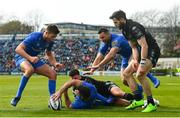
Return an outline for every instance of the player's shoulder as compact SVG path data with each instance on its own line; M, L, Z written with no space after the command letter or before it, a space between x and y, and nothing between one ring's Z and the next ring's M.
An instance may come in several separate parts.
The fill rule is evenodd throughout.
M127 21L127 22L131 31L142 30L144 30L145 29L143 25L142 25L138 22L134 21L130 19Z
M29 34L28 37L37 38L44 36L43 35L43 33L41 32L33 32Z
M94 87L94 85L90 83L86 82L88 81L84 81L83 80L82 85L89 88L90 89Z
M83 80L88 79L94 79L92 77L83 75L84 76L81 76Z
M124 38L123 34L111 34L112 40L120 40L124 39Z
M122 35L124 34L112 34L112 42L116 42L121 43L122 42L126 42L126 38Z

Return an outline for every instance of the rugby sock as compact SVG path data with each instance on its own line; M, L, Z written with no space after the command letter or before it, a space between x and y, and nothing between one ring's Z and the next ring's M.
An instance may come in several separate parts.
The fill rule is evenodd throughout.
M148 73L147 76L153 83L156 83L157 79L158 78L154 77L151 73Z
M123 99L125 99L129 101L134 100L134 96L130 93L125 93L123 97Z
M147 99L148 104L151 103L153 105L155 105L154 101L152 96L148 96Z
M137 84L137 85L139 92L141 92L142 94L143 90L143 89L141 85Z
M19 87L17 92L16 97L21 97L23 91L29 79L29 78L23 75L21 79Z
M49 92L50 96L55 93L56 87L56 80L49 80L48 83Z
M133 92L134 96L134 99L137 101L141 100L143 97L142 93L138 90L137 90Z

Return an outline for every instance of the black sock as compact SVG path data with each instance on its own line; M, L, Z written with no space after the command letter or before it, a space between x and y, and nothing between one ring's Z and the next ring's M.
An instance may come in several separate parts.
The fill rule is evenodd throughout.
M125 93L123 97L123 99L125 99L129 101L134 100L134 96L130 93Z
M148 96L147 99L148 104L152 103L150 104L155 105L154 101L152 96Z

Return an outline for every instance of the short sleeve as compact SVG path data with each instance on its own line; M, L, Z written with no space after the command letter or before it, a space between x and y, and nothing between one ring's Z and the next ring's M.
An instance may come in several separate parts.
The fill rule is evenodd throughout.
M132 37L136 40L140 39L141 37L145 35L143 28L137 26L133 26L132 29Z
M36 41L34 36L31 34L29 36L24 39L22 43L26 46L30 46Z

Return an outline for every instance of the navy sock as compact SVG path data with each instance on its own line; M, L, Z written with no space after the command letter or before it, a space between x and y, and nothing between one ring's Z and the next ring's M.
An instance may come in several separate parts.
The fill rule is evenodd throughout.
M17 92L16 97L21 97L23 91L29 79L27 79L29 78L23 75L21 79L19 87Z
M137 101L141 100L143 97L142 93L138 90L137 90L133 92L134 96L134 99Z
M49 80L48 83L49 92L50 96L55 93L56 87L56 80Z
M155 78L151 73L148 73L147 76L154 84L157 80L156 76Z
M141 85L137 84L137 85L139 92L143 93L141 92L143 92L143 87Z

